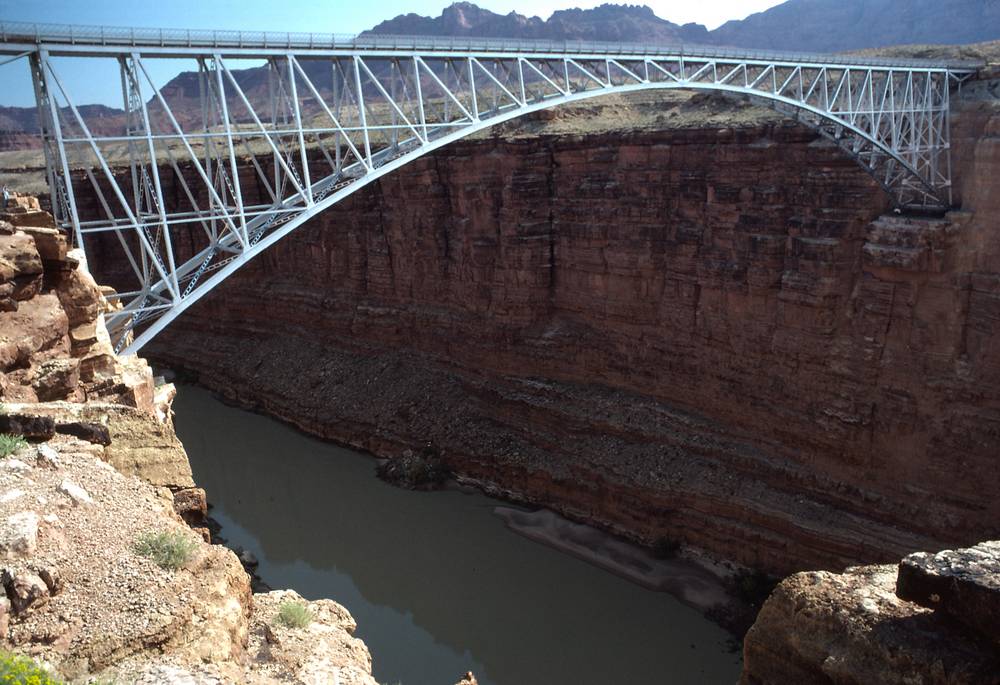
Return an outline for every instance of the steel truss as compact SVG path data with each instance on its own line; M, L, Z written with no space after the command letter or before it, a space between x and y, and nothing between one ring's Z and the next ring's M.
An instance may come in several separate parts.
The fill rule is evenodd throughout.
M85 249L98 240L114 242L125 256L138 287L118 295L122 307L107 320L122 349L135 352L186 309L242 265L312 217L368 183L443 145L523 114L595 96L652 89L690 89L724 91L763 98L836 142L880 183L900 207L945 208L951 205L949 146L949 87L972 74L971 68L907 61L845 62L843 57L780 59L668 47L574 46L541 51L536 43L504 48L457 46L413 48L432 39L411 39L385 45L322 46L270 47L266 38L249 45L206 41L164 41L108 40L102 29L101 41L50 41L1 35L0 51L29 59L41 124L48 180L56 219ZM99 133L71 96L66 77L60 75L59 56L105 57L116 60L126 124L120 133ZM168 93L155 85L150 62L180 57L196 65L197 95ZM250 59L264 65L265 83L251 81L233 63ZM86 210L77 203L83 197L92 198Z

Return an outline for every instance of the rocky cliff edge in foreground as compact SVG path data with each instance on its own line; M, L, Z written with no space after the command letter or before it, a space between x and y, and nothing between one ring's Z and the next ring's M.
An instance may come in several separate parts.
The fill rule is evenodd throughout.
M781 583L764 605L745 640L742 685L782 685L790 683L824 683L830 685L995 685L1000 682L1000 636L997 631L1000 608L1000 542L987 542L968 549L909 555L898 565L856 567L839 574L820 571L794 574Z
M170 423L171 385L156 385L148 364L140 358L119 358L112 350L102 316L111 306L102 291L32 197L16 197L0 217L0 496L0 649L30 656L68 682L191 683L328 683L374 685L370 655L364 643L352 636L356 626L348 611L330 599L307 602L290 590L252 595L249 577L232 551L206 542L204 492L194 486L188 461ZM187 552L162 562L139 553L141 539L157 533ZM288 627L275 620L285 604L297 604L308 618L301 627Z

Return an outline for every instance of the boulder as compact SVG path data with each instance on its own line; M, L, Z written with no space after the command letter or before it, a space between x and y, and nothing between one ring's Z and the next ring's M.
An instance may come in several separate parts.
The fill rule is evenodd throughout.
M207 516L208 509L206 491L201 488L184 488L173 493L173 501L174 509L190 526L199 526L203 524Z
M35 573L24 570L14 571L10 569L4 569L2 576L2 581L8 597L12 605L15 614L21 614L44 605L49 601L50 595L48 586L42 578Z
M740 685L786 685L792 683L822 683L826 685L858 685L872 683L889 685L1000 685L1000 650L984 638L975 635L950 618L899 598L895 593L896 565L848 568L842 575L823 571L798 573L784 580L768 598L744 640L744 665Z
M72 481L64 479L57 488L57 491L69 497L75 505L89 504L93 504L94 501L87 491Z
M14 284L11 282L0 283L0 311L16 311L17 307L17 301L14 296Z
M38 464L47 468L54 469L60 468L61 462L58 452L54 449L46 444L42 444L37 447L36 456Z
M80 365L78 360L70 358L60 358L42 362L38 367L32 385L40 401L53 401L65 399L73 394L78 388L80 377Z
M49 262L60 263L66 260L68 247L64 234L59 229L47 226L33 226L21 225L20 231L30 236L33 240L37 251L43 262Z
M33 239L28 235L21 233L16 233L11 235L0 235L0 282L6 282L21 278L39 276L43 273L43 265Z
M103 299L97 286L92 277L82 269L77 268L64 274L57 288L57 295L66 313L71 327L75 327L81 324L95 320L103 308Z
M900 562L896 587L898 597L947 614L1000 643L1000 541L989 541L964 549L947 550L936 553L921 552L909 555Z
M29 556L35 553L37 545L39 521L39 515L32 511L25 511L8 516L0 525L0 555L8 559Z
M20 368L26 368L36 361L70 355L67 317L54 293L43 293L27 301L20 302L16 311L0 311L0 373L7 372Z
M64 584L61 572L55 566L43 566L35 568L38 577L42 579L48 589L50 595L54 596L58 594L62 591Z

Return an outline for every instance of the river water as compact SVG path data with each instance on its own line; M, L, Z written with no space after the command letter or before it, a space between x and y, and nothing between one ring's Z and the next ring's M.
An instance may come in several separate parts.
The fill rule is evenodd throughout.
M372 650L376 680L388 685L451 685L471 669L482 685L663 685L736 683L740 666L738 655L731 652L727 633L669 594L648 590L623 578L511 531L493 509L504 504L482 495L455 491L411 492L388 485L374 477L374 458L320 441L275 420L223 404L204 389L182 385L175 403L177 432L187 449L197 483L207 490L228 545L250 549L260 561L258 573L272 588L292 588L307 598L329 597L346 606L358 622L357 634Z

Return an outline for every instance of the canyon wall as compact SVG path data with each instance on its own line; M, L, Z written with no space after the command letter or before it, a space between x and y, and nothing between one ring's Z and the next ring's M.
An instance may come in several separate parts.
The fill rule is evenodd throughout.
M971 543L1000 533L1000 501L983 493L1000 491L996 459L1000 435L1000 258L995 221L1000 157L996 100L970 96L955 115L955 159L962 209L941 218L907 218L887 213L887 198L872 180L837 149L806 128L762 114L730 127L706 117L698 127L610 127L571 134L505 127L488 137L453 144L365 188L282 240L189 310L147 349L157 359L195 371L204 385L331 439L387 456L414 447L439 455L462 477L508 497L543 505L643 541L676 540L777 573L897 559L908 551ZM573 116L600 115L598 104ZM116 265L95 260L113 278Z

